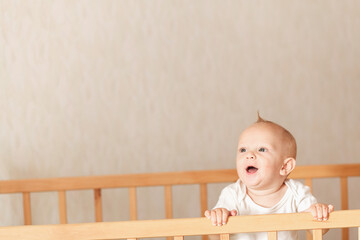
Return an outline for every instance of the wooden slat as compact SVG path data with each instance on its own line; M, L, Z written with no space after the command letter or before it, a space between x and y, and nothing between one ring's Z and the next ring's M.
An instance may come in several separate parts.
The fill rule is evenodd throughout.
M102 200L101 189L94 189L95 208L95 221L97 222L101 222L103 221L102 216Z
M347 177L342 177L340 178L341 192L341 209L343 210L347 210L348 208L348 181ZM345 228L343 229L342 230L342 240L349 240L349 229Z
M322 230L323 229L315 229L317 230L313 230L313 240L321 240L323 239Z
M169 219L173 218L173 214L172 197L172 186L170 185L166 185L165 187L164 185L165 193L165 210L166 218Z
M208 209L207 186L207 184L203 183L204 184L200 184L200 201L201 211L200 216L204 216L205 211ZM207 235L203 235L202 238L202 240L208 240L208 236Z
M348 208L348 181L347 177L343 177L339 178L341 179L341 206L342 210L347 210Z
M360 227L358 227L358 240L360 240Z
M64 191L58 191L59 210L59 216L61 225L62 224L66 224L67 222L67 215L66 198L66 192Z
M310 231L306 231L306 239L308 240L312 240L313 238L312 233Z
M208 209L208 205L207 190L207 184L200 184L200 195L201 211L201 215L199 216L204 216L205 211Z
M184 240L184 236L176 236L175 235L174 240Z
M32 192L53 191L89 189L96 189L147 186L162 186L167 184L171 185L184 184L217 183L222 182L234 182L239 178L235 169L226 169L224 170L213 170L199 171L177 172L156 173L142 174L115 175L103 176L78 177L60 178L37 179L17 180L12 180L0 181L0 193L13 193ZM301 166L297 166L294 171L290 174L289 178L300 179L304 179L310 177L314 178L335 177L360 176L360 164L344 164L340 165L323 165Z
M312 178L306 178L305 181L305 185L309 186L311 193L312 191ZM310 231L307 231L306 234L306 239L308 240L312 240L313 238L313 237Z
M23 202L24 220L24 224L26 225L30 225L32 224L31 213L31 204L30 193L28 192L24 192L23 195Z
M248 232L260 232L299 230L329 228L356 227L360 227L360 210L347 210L343 211L334 211L331 216L331 220L325 222L313 221L311 213L278 214L270 215L235 216L229 219L228 223L221 227L214 227L207 218L171 219L134 221L112 222L87 223L79 224L68 224L58 225L54 224L41 226L22 226L0 227L0 239L10 239L33 240L43 239L62 240L71 240L75 239L79 240L100 239L116 239L154 237L179 236L186 236L210 234L228 234Z
M173 218L173 214L172 197L172 186L170 185L166 185L165 187L164 185L165 202L165 214L167 219L171 219ZM170 237L165 238L168 240L172 240L174 238Z
M130 213L130 219L133 220L137 220L137 203L136 188L134 187L130 187L129 190L129 197Z
M230 239L230 235L228 234L221 234L220 236L220 240L229 240Z
M277 240L277 232L275 231L270 231L272 232L268 232L268 240Z

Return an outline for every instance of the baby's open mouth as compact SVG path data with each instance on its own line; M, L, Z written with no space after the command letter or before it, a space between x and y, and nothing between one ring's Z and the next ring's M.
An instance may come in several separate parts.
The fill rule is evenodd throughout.
M257 168L253 166L248 166L246 169L247 173L256 173L258 169L259 168Z

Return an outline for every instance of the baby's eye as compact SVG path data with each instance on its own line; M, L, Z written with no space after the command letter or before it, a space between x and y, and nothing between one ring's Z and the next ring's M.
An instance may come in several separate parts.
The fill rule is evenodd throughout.
M241 148L240 147L239 152L246 152L246 149L245 148Z
M266 152L268 150L266 148L262 147L260 149L259 147L259 152Z

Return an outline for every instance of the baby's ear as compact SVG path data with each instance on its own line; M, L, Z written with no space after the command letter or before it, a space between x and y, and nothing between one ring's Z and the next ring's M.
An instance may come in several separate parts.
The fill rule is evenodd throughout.
M286 158L283 163L283 165L280 171L280 175L285 176L289 175L294 168L295 168L296 164L296 160L293 158Z

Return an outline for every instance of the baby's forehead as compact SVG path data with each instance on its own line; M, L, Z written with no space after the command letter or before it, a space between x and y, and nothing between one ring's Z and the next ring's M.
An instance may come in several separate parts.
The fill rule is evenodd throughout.
M239 139L238 145L249 144L245 142L248 141L255 143L258 143L258 141L263 140L268 141L274 147L281 145L283 149L288 156L296 158L297 147L295 138L293 137L291 133L281 126L275 123L271 122L258 122L251 125L247 128L240 134Z

